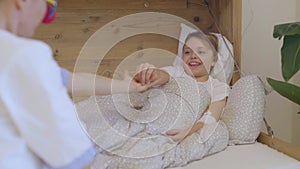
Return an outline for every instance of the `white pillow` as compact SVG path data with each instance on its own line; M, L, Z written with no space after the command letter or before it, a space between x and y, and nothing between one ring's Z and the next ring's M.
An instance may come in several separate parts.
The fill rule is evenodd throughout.
M255 142L260 132L263 119L263 115L265 108L265 98L264 87L260 79L254 75L250 75L252 76L247 76L240 79L233 85L232 89L229 94L227 103L222 119L225 123L229 131L229 135L230 139L229 144L233 145L238 144L247 144Z
M227 48L225 42L224 44L224 40L225 40L232 54L233 54L233 46L223 35L224 39L223 41L222 35L217 33L212 33L217 36L218 40L219 47L218 48L219 53L218 56L218 60L214 68L211 73L211 77L212 76L217 79L228 84L229 84L232 78L233 71L234 67L234 60ZM181 67L182 62L181 57L182 59L182 54L183 46L188 35L191 33L195 32L200 31L199 29L195 27L193 28L183 23L181 23L181 31L179 39L178 52L176 59L174 61L173 65L176 66L180 65Z

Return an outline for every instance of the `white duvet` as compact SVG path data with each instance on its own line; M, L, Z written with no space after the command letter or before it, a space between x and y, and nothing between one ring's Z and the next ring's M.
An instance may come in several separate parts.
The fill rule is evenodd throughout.
M98 153L92 165L95 169L109 168L113 169L118 168L123 169L156 169L172 167L183 166L192 161L201 159L206 156L224 150L228 142L228 132L223 122L206 125L204 128L188 137L179 143L174 142L163 134L170 129L186 129L192 127L206 109L210 101L209 95L205 88L189 78L177 78L172 80L167 84L160 88L156 89L151 89L144 93L127 94L122 94L92 97L77 104L76 106L79 117L89 135L98 146Z

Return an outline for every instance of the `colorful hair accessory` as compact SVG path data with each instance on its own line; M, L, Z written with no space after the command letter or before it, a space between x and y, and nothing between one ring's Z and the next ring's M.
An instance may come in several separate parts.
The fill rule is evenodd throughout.
M42 22L45 23L50 23L54 21L56 16L56 11L58 4L58 0L46 0L47 2L47 10L44 18Z

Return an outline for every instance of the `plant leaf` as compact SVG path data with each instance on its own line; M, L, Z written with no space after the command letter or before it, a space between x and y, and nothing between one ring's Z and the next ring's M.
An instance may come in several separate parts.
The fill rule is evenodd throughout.
M278 38L280 40L283 36L287 35L291 35L300 34L300 22L294 22L296 23L291 23L275 25L274 27L273 36L274 38Z
M287 81L295 74L299 71L300 67L300 34L298 35L299 34L295 35L286 35L284 38L284 40L283 45L281 49L281 54L282 72L283 78Z
M299 87L289 83L275 80L270 78L267 78L268 83L272 86L272 88L276 91L281 95L287 98L297 104L300 105L300 89Z

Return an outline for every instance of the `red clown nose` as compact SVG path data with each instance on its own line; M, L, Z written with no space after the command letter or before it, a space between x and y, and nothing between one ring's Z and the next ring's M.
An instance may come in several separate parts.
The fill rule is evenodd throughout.
M54 21L56 17L56 11L58 3L58 0L47 0L47 10L44 18L42 22L48 24L46 23L50 23Z

